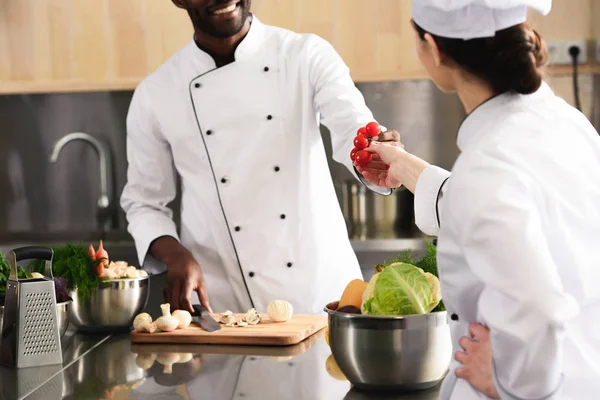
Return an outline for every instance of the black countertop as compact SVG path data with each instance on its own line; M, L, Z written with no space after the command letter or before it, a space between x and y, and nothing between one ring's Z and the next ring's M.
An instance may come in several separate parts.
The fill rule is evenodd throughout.
M200 345L137 345L130 342L129 335L101 336L90 336L68 331L63 341L64 365L16 370L0 367L0 400L25 399L29 400L82 399L112 399L185 400L189 399L216 400L250 399L271 400L364 400L370 399L393 400L399 399L432 400L439 398L439 387L427 391L399 394L380 394L355 391L332 364L331 352L323 337L323 331L295 346L280 348L274 347ZM170 366L169 359L181 361Z

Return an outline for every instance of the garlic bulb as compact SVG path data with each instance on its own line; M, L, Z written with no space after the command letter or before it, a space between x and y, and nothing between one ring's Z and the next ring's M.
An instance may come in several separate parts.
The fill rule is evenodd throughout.
M141 328L144 323L152 323L152 317L147 313L141 313L136 316L133 322L134 331L141 332Z
M164 332L168 332L173 331L177 328L179 324L179 320L171 315L170 310L170 304L168 303L160 305L163 315L156 320L156 324L159 329Z
M275 300L268 305L267 310L268 315L271 320L277 322L283 322L287 321L292 318L293 312L293 307L289 302L281 300Z
M183 329L189 326L191 323L192 318L190 313L188 311L184 310L177 310L172 313L172 316L176 318L179 322L178 327L179 329Z

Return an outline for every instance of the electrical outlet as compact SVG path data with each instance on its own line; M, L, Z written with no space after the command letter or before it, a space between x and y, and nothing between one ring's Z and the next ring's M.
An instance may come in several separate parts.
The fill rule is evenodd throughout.
M579 47L580 51L578 58L578 64L583 64L587 63L588 55L587 43L585 39L579 40L553 41L547 42L547 47L549 55L549 65L568 65L572 64L572 57L569 52L569 49L573 46Z

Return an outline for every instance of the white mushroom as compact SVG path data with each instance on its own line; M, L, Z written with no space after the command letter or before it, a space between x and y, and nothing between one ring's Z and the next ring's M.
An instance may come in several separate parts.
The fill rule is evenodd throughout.
M150 355L138 354L135 360L136 364L140 369L146 370L150 369L153 365L157 357L155 353L151 353Z
M148 275L148 273L144 270L137 270L137 277L147 277Z
M255 325L259 323L261 319L256 310L256 309L253 308L248 311L244 317L244 321L250 325Z
M134 331L141 332L141 328L143 323L152 323L152 317L147 313L139 313L135 318L133 322Z
M104 277L106 277L108 279L116 279L120 276L113 270L105 268L103 272L104 272Z
M124 272L128 279L129 278L137 278L137 270L135 267L131 266L128 267L127 266Z
M157 356L157 361L163 365L164 365L163 373L167 374L171 374L172 372L172 365L178 362L180 358L180 357L178 353L159 353L158 358Z
M188 311L184 310L177 310L172 313L172 316L176 318L179 322L178 327L179 329L183 329L189 326L191 323L192 318L190 313Z
M114 262L114 264L116 267L122 267L124 268L128 266L128 263L125 261L118 261Z
M281 300L275 300L268 305L267 310L268 315L271 320L277 322L283 322L287 321L292 318L293 312L293 307L289 302Z
M236 325L240 327L244 327L248 326L248 323L244 321L241 320L236 322Z
M140 328L139 332L144 333L151 333L149 334L155 333L158 329L157 324L154 322L151 323L147 322L143 322L140 327Z
M228 310L224 313L223 313L221 318L219 322L226 325L227 326L231 326L235 323L236 319L235 315L230 311Z
M165 303L160 306L162 311L162 316L156 320L156 324L159 329L164 332L168 332L173 331L177 328L179 324L179 320L171 315L170 310L170 303Z
M180 358L179 359L177 362L178 363L186 363L192 360L193 358L193 354L191 353L178 353Z

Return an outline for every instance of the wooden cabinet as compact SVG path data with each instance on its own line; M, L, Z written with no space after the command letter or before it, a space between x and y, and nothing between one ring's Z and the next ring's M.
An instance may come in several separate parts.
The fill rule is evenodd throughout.
M186 12L175 7L169 0L3 0L0 3L0 93L9 93L132 89L148 74L154 70L192 37L192 28ZM356 81L377 81L424 78L425 74L415 55L413 34L410 24L410 0L277 0L253 0L253 11L263 22L302 32L317 33L332 43L349 66ZM600 7L595 0L555 0L553 12L546 19L532 14L532 22L547 39L600 38L599 28L593 22L593 15L600 15ZM568 67L553 70L558 74L571 72ZM582 71L596 71L596 66L585 66Z

